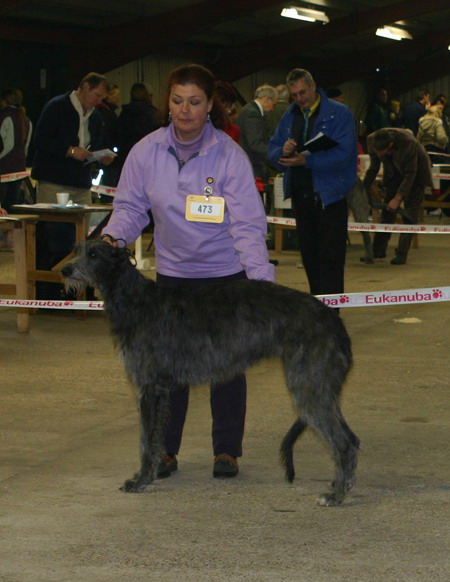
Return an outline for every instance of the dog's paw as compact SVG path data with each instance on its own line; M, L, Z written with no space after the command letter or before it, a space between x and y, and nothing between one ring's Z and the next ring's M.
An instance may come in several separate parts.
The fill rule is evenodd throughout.
M148 483L139 479L130 479L125 481L125 482L120 489L121 490L125 492L135 493L139 493L144 491Z
M328 507L339 506L342 502L343 501L339 499L333 494L327 494L329 493L321 495L321 497L317 500L317 504L322 507Z

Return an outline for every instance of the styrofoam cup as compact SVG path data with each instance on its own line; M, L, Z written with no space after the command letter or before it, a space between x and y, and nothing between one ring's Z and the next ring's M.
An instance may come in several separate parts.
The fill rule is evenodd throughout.
M56 193L57 203L57 204L62 206L66 206L69 200L69 193L59 192L61 193Z

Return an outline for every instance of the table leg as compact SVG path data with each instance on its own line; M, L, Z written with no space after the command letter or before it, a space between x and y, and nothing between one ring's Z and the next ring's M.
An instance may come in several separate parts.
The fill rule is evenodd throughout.
M28 299L28 279L27 275L26 240L26 227L22 222L14 223L14 257L16 276L16 297L20 299ZM29 313L28 309L19 309L17 311L17 328L18 332L25 333L29 333Z
M274 248L275 252L281 252L283 249L283 230L280 226L275 224L274 227ZM275 214L277 216L282 217L284 212L280 209L276 209Z

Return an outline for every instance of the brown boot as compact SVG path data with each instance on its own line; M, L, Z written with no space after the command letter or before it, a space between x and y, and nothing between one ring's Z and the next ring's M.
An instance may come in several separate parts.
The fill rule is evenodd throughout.
M170 477L172 473L178 470L178 464L177 460L176 455L164 455L161 460L158 466L157 477L158 479Z
M223 478L235 477L239 472L238 462L236 458L226 453L222 453L224 454L217 455L214 460L213 473L213 477L218 478L225 477Z

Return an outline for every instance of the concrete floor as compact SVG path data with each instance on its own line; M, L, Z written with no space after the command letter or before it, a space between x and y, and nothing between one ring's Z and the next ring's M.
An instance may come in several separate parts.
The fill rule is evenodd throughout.
M343 396L343 408L348 422L363 441L355 487L345 504L337 508L320 508L314 503L334 473L326 447L309 432L296 445L297 478L292 486L285 482L278 462L278 446L293 417L278 361L267 361L248 372L249 394L245 449L238 478L230 481L213 480L208 390L202 386L193 392L180 459L180 472L137 495L125 494L118 488L138 467L138 421L133 396L115 354L102 313L92 313L83 321L68 313L39 313L32 318L30 335L16 334L14 310L0 307L1 376L0 407L1 436L0 493L2 506L0 522L0 581L5 582L114 582L131 581L198 582L246 581L263 582L448 582L450 575L449 338L450 302L421 305L342 309L341 314L353 339L355 363ZM387 259L369 267L358 262L362 251L359 234L352 234L347 261L347 292L450 286L450 236L424 234L406 266L391 266ZM306 290L305 273L296 267L296 252L279 253L278 282ZM0 278L11 278L11 253L0 253ZM416 323L401 322L415 317Z

